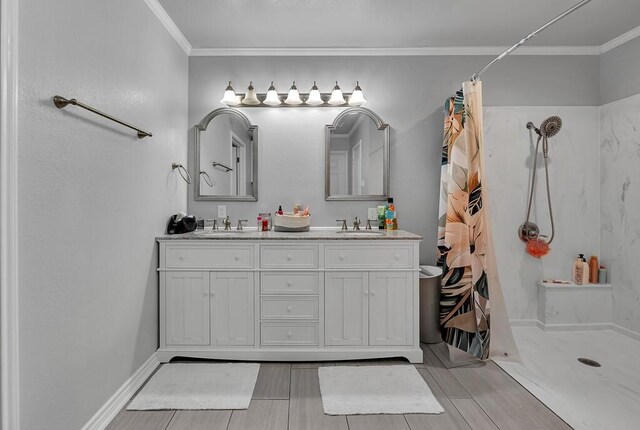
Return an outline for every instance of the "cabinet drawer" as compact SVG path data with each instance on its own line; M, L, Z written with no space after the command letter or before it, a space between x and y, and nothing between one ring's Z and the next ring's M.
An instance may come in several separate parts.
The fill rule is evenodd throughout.
M291 272L287 273L269 272L263 272L261 276L261 294L287 294L291 295L306 294L318 294L319 290L319 277L318 273L307 273Z
M331 269L351 268L358 269L367 269L386 268L409 269L414 268L414 257L413 246L409 245L397 245L377 244L373 246L327 245L325 247L325 267Z
M187 244L168 244L165 250L165 268L219 268L248 269L253 268L253 245Z
M263 296L261 299L261 319L318 319L319 309L318 297L314 296L302 297L291 297Z
M318 323L261 323L261 345L266 346L283 345L292 346L301 345L299 346L314 345L318 345Z
M263 245L260 247L261 253L261 268L285 268L308 269L314 269L318 268L318 245Z

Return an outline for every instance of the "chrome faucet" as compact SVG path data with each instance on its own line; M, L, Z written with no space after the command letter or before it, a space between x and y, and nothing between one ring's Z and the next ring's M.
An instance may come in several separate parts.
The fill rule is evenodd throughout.
M341 229L342 231L346 231L348 229L347 226L346 219L337 219L336 222L341 222Z
M373 222L371 221L377 222L377 220L367 219L366 228L364 229L368 230L372 230L371 222Z
M249 221L246 219L238 219L237 229L238 231L242 231L243 230L243 226L242 223L245 222L245 223Z
M227 217L223 219L224 230L231 230L231 222L229 216L227 216Z
M354 220L353 226L353 230L360 230L360 226L361 222L357 216L356 216Z

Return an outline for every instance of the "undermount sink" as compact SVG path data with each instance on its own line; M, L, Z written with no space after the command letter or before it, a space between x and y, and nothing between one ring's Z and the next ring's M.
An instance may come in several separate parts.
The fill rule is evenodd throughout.
M384 232L382 231L366 230L340 230L335 233L345 235L368 236L383 236Z

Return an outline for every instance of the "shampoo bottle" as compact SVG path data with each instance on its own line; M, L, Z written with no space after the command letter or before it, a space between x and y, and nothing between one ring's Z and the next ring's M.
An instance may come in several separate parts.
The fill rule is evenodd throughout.
M397 230L397 215L395 206L393 198L388 198L388 202L385 208L385 226L386 230Z
M589 265L587 264L583 254L579 254L579 255L574 264L573 271L573 282L577 285L586 285L589 281Z
M598 276L599 264L597 256L591 256L589 262L589 274L590 272L589 281L592 284L597 284L598 282Z

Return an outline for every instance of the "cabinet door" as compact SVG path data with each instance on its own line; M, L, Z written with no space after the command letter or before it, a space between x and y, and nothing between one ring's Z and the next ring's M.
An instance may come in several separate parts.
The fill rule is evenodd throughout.
M212 345L225 346L254 345L254 285L252 272L210 272L210 280Z
M170 345L181 345L204 346L210 344L209 296L208 272L165 272L165 344Z
M413 337L413 286L414 274L405 272L370 272L369 306L369 339L370 345L386 346L399 345L411 345Z
M325 346L365 346L368 342L368 272L325 272L325 290L324 294L325 300Z

